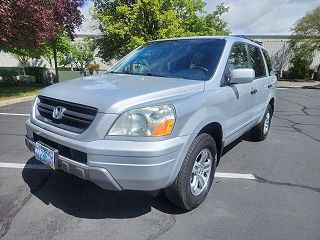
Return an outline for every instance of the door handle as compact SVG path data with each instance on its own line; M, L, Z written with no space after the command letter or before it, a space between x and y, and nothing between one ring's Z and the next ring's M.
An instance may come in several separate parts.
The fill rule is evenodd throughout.
M268 88L271 88L273 86L270 82L270 84L268 84Z
M251 91L251 95L256 94L257 93L257 89L252 89Z

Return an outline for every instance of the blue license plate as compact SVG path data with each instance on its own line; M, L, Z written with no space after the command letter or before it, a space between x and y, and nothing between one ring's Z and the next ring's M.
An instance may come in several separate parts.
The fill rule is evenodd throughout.
M38 142L36 142L35 149L35 158L53 169L55 169L55 152L47 147Z

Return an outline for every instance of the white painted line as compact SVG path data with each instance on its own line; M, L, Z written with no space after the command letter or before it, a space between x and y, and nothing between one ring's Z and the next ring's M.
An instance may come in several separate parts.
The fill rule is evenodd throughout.
M15 116L30 116L30 114L26 114L16 113L4 113L0 112L0 115Z
M25 168L28 169L35 169L46 170L50 170L50 168L44 165L40 164L29 164L11 163L6 163L0 162L0 168L4 168L21 169ZM215 177L222 178L244 179L254 180L256 180L255 179L254 175L250 174L231 173L217 172L215 173Z
M42 164L27 164L11 163L4 163L0 162L0 168L6 168L21 169L25 168L30 169L42 169L49 170L50 168Z
M255 178L253 174L246 174L234 173L230 173L216 172L215 175L215 177L224 178L229 178L244 179L255 180Z

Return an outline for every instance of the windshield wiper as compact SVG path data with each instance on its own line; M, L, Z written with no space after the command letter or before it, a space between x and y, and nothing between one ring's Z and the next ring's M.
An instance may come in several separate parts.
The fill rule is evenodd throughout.
M163 77L169 77L169 76L157 74L155 73L148 72L148 73L142 75L150 76Z
M111 71L107 73L121 74L128 74L135 75L133 73L125 72L121 72Z
M166 77L167 78L171 76L167 76L154 73L149 72L147 73L135 73L123 72L119 72L111 71L107 73L123 74L133 75L148 76L162 77Z

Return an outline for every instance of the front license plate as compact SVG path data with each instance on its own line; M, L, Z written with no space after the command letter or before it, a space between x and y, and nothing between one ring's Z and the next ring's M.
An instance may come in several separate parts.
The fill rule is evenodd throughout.
M43 163L47 165L53 169L55 169L55 152L47 147L38 142L36 142L35 149L35 158Z

